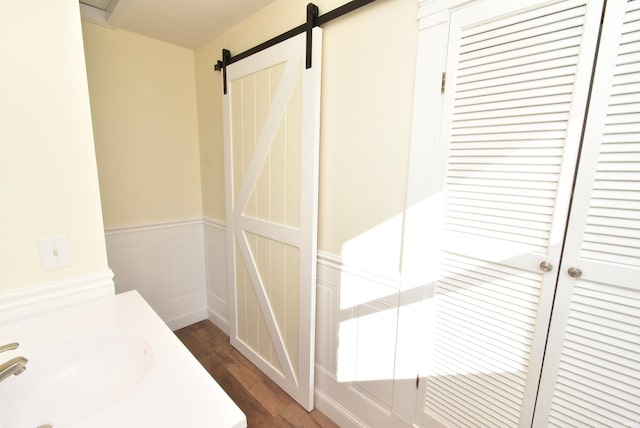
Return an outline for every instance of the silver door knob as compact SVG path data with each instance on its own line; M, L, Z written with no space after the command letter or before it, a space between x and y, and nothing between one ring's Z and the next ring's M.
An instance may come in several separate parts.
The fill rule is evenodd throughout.
M569 277L570 276L574 278L578 278L582 276L582 272L581 269L573 267L570 267L568 270Z
M549 272L551 271L553 267L552 264L547 261L541 261L539 265L540 269L545 272Z

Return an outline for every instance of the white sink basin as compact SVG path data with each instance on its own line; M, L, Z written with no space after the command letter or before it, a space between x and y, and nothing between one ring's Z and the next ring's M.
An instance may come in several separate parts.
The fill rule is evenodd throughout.
M246 428L246 416L136 291L131 291L43 314L0 326L0 345L19 341L18 349L0 353L0 363L21 355L28 359L25 372L0 381L0 428L36 428L46 426L54 428L168 428L184 427L195 428Z
M0 427L23 428L32 428L49 425L54 428L71 425L111 407L130 393L145 379L152 365L152 354L150 345L142 336L126 329L110 329L75 335L40 349L32 354L22 353L20 347L11 353L11 357L21 355L28 359L26 372L6 379L0 384L0 402L2 406L0 413ZM8 353L2 353L0 361L4 361Z

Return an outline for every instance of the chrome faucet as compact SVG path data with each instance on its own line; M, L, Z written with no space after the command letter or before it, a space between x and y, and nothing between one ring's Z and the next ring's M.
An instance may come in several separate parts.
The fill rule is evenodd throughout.
M16 357L0 365L0 382L2 381L11 375L17 375L22 373L26 369L27 359L23 357ZM0 346L0 352L16 349L19 345L18 343L12 343Z

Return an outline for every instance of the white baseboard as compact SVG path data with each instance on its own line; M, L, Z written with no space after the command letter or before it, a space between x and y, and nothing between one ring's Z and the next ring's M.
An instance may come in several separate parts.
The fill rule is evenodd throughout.
M82 303L97 299L115 295L113 273L110 269L81 276L67 278L35 285L7 290L0 293L0 324L3 324Z
M206 319L207 319L207 309L200 309L189 313L185 314L164 321L168 327L173 331L180 329Z
M315 407L328 417L339 426L343 428L349 427L360 428L364 428L368 427L357 418L347 409L338 402L318 388L315 388L314 393Z
M216 312L209 309L207 313L207 318L214 324L229 336L230 334L230 327L228 319L220 317L220 314Z

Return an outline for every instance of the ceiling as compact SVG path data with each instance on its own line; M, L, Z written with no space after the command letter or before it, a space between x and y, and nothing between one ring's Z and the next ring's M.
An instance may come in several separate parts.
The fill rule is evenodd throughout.
M201 46L234 25L242 21L275 0L79 0L83 20L115 28L123 29L177 45L193 49Z

